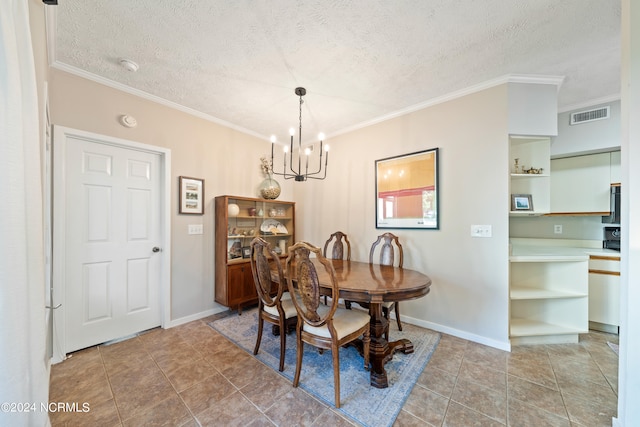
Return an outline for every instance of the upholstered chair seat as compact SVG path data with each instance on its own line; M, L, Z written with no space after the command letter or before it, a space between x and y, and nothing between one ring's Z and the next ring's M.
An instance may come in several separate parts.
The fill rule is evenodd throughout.
M337 308L333 316L333 325L337 334L337 339L340 340L355 330L359 329L366 325L368 325L370 321L370 317L367 312L358 310L349 310L342 308ZM314 335L329 338L331 337L327 324L317 327L315 327L305 323L303 326L304 331ZM317 310L319 315L322 317L328 313L330 309L329 306L324 305L320 305Z
M361 340L364 370L369 370L370 332L370 317L368 313L358 310L349 310L338 307L339 290L335 270L330 260L323 256L320 249L306 242L299 242L289 248L289 254L286 260L287 286L298 314L296 329L296 370L292 386L297 387L300 379L304 344L309 344L317 348L331 350L334 375L334 396L336 409L340 407L340 365L339 352L341 347L353 341ZM327 305L321 304L321 292L329 295L331 302ZM324 282L320 282L318 271L321 272ZM315 256L315 261L311 256Z
M280 301L282 309L284 312L284 318L287 319L294 318L298 315L295 307L288 292L284 292ZM265 312L274 316L279 316L278 310L276 306L265 306L263 307Z

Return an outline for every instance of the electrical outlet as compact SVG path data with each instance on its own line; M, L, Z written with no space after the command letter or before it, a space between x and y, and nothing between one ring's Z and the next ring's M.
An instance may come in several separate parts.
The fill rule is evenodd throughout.
M563 226L561 225L554 225L554 233L557 234L562 234L563 230Z
M191 235L199 234L203 234L203 225L201 224L192 225L194 224L190 225L188 225L188 234Z
M485 238L492 237L492 226L490 225L471 225L471 230L470 235L473 237L481 237Z

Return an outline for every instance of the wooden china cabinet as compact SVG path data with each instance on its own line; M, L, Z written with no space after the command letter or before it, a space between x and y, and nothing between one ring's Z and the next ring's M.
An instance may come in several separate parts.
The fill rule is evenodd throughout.
M257 296L253 280L249 256L251 240L258 235L267 240L282 257L286 256L288 248L295 243L295 203L283 201L224 195L215 198L215 301L232 309L237 309L240 313L243 306L257 303Z

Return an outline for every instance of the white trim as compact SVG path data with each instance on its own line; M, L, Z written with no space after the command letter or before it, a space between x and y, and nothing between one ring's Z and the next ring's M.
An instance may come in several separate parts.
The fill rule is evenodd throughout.
M83 70L60 62L56 60L50 65L52 67L86 79L147 100L178 110L191 115L232 129L267 141L268 137L226 121L165 99L114 81Z
M470 341L489 346L498 349L510 352L511 350L511 345L509 341L504 342L495 340L482 336L470 333L453 328L448 327L435 323L402 315L401 319L403 323L407 323L450 335Z
M54 232L53 251L55 255L53 259L53 275L54 297L53 306L64 302L64 288L61 284L65 282L64 270L65 256L64 224L66 216L64 203L54 203L57 200L65 200L66 196L65 175L65 166L66 136L76 136L89 141L94 140L98 143L149 152L160 156L160 192L162 211L160 217L162 255L160 277L161 328L167 328L171 321L171 150L156 146L54 125L53 130L53 182L55 186L53 190L53 227ZM65 359L65 349L64 306L55 312L59 316L54 316L54 338L52 363L58 363Z
M194 321L229 310L229 307L220 306L219 307L210 309L205 311L180 318L169 321L171 322L165 328L171 328L185 324Z
M56 57L56 42L55 44L56 36L57 20L56 7L49 7L45 6L45 29L47 44L47 59L50 67L54 62Z
M619 93L605 97L599 98L584 102L563 107L563 108L558 110L558 113L563 113L575 110L594 107L598 106L600 104L604 104L619 101L621 97Z
M327 139L346 133L360 129L398 117L439 104L446 102L504 84L509 83L549 84L558 86L558 91L565 78L562 76L522 75L517 74L507 75L480 83L439 97L433 98L429 100L368 121L363 122L326 136Z

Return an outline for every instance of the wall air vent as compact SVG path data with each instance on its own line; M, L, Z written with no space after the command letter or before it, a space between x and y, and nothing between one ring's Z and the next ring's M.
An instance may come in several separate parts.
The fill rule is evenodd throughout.
M572 113L570 117L570 125L580 124L604 119L608 119L610 116L610 105L605 107Z

